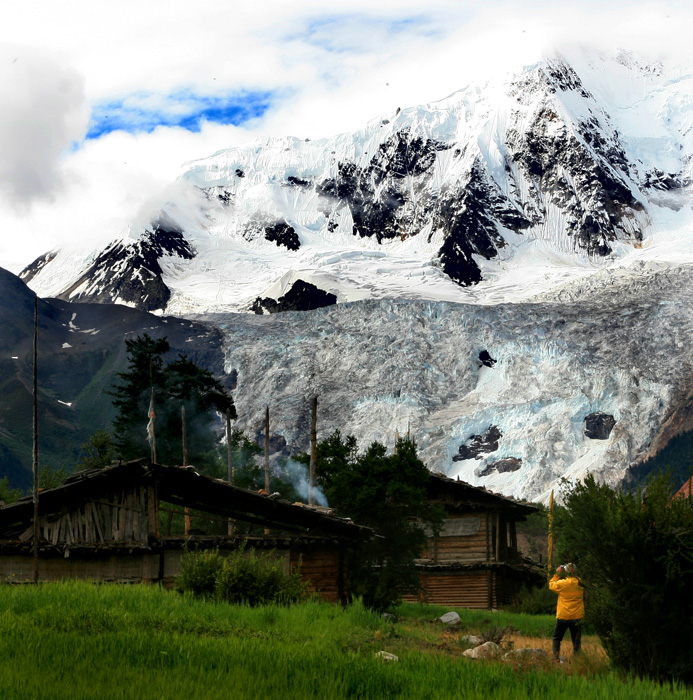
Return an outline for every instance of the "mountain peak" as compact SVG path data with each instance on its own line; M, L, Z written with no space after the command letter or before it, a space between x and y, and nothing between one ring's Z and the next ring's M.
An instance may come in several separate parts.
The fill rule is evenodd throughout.
M190 163L180 182L205 196L168 204L158 216L167 226L149 226L132 243L115 242L84 260L81 269L59 264L60 254L39 260L24 272L34 288L54 292L56 271L61 275L59 296L107 302L119 300L148 309L182 313L215 310L249 311L256 298L270 298L277 282L291 272L341 302L375 296L488 302L528 296L566 279L566 264L577 274L599 269L640 249L645 237L677 226L676 213L687 203L693 145L685 138L688 118L677 108L685 102L676 84L666 79L662 68L621 51L615 58L584 54L574 61L555 53L506 81L471 85L438 102L402 109L374 120L360 130L317 141L292 137L262 138ZM518 269L528 265L547 268L543 285L517 287ZM655 136L644 137L644 123L656 124ZM156 242L166 231L166 244Z

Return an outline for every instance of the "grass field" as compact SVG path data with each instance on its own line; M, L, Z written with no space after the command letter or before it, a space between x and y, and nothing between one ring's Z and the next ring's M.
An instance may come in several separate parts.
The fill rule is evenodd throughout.
M0 697L4 699L186 699L262 700L357 698L378 700L392 698L464 698L468 700L525 700L563 695L584 700L646 700L689 698L686 689L621 678L611 671L596 639L588 638L580 662L520 669L498 661L481 662L463 659L460 635L513 626L504 639L520 645L549 649L552 618L461 610L464 630L451 630L431 621L447 610L426 606L401 606L396 624L355 605L347 609L314 601L289 608L251 608L199 601L152 587L68 582L38 586L0 586ZM381 649L397 654L399 663L384 661L374 656Z

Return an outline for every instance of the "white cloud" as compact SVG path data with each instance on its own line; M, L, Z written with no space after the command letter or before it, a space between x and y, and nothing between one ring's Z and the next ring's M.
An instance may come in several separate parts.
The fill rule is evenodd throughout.
M51 199L63 189L63 175L60 160L72 144L83 137L88 117L82 78L77 72L59 65L49 57L23 47L2 44L0 48L0 145L0 194L5 204L24 212L33 201Z

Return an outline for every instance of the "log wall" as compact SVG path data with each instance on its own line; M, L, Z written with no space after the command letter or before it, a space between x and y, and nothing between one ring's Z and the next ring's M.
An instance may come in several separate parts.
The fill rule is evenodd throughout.
M451 562L475 563L489 561L491 557L490 544L489 519L485 513L473 515L451 515L446 519L441 535L437 538L430 538L424 557L440 563ZM464 531L466 525L470 534L446 534L446 532Z
M331 602L337 602L346 603L346 569L344 559L337 544L331 547L312 547L302 552L291 550L291 567L295 569L300 563L302 580L309 582L309 590L317 594L324 600Z
M80 558L74 556L67 558L60 554L48 557L42 553L39 565L39 581L59 581L65 579L79 579L103 582L120 582L125 583L155 581L158 577L159 569L159 558L158 554L140 553L122 553L96 557ZM18 554L0 556L0 582L9 583L33 583L34 572L33 557Z
M424 591L423 596L407 596L403 599L408 602L421 602L452 607L460 607L482 609L488 609L496 605L495 598L493 594L494 573L486 570L475 570L473 571L435 572L421 574L421 581Z

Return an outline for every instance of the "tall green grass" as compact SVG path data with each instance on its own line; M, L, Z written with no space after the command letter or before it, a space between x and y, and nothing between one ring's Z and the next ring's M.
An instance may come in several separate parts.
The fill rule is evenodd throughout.
M287 608L271 606L253 608L201 601L152 587L101 585L69 582L38 586L0 586L0 697L6 699L80 700L85 699L227 700L260 698L264 700L361 698L365 700L409 699L526 700L563 694L586 700L652 700L690 697L686 690L637 681L623 681L611 673L593 679L563 675L559 669L518 671L502 663L481 663L408 645L400 633L400 626L355 605L347 609L313 601ZM399 663L380 661L374 653L382 649L394 650L400 657Z

